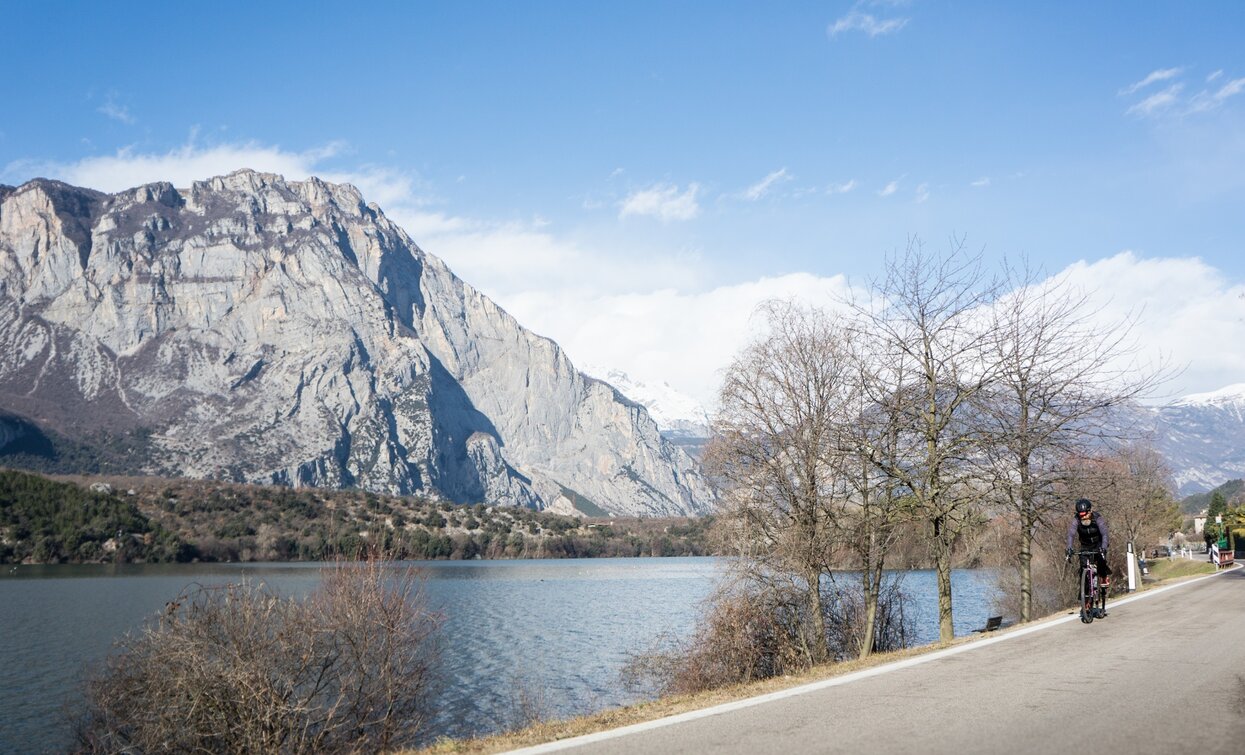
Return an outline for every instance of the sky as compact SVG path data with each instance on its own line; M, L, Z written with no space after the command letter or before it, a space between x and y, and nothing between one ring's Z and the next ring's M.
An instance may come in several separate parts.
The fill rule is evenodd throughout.
M430 252L532 329L559 342L575 362L622 369L641 381L664 382L712 406L723 370L754 331L756 305L770 297L791 297L820 306L880 274L884 259L917 238L936 251L960 239L990 267L1008 258L1069 278L1099 301L1104 328L1132 311L1140 356L1177 365L1182 372L1163 388L1168 395L1208 391L1245 380L1245 96L1245 3L1029 3L902 1L742 3L702 2L89 3L0 0L0 182L17 185L40 175L110 192L161 179L179 185L244 168L353 183Z

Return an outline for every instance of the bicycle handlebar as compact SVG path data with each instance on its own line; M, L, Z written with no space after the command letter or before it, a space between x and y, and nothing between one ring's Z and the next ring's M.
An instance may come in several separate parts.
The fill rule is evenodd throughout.
M1074 555L1080 558L1087 559L1101 555L1105 556L1105 552L1101 550L1074 550L1069 553L1065 561L1069 563Z

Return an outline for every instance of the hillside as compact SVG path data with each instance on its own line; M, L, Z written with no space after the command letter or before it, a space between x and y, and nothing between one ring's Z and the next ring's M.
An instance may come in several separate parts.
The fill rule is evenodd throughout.
M341 554L352 556L367 548L380 547L398 559L537 558L706 555L712 518L615 518L595 520L503 506L462 506L415 497L396 497L361 491L337 491L225 483L201 480L112 477L67 477L52 479L16 471L0 471L0 558L3 562L192 561L260 561L321 560ZM120 552L102 545L119 531L128 547ZM55 511L48 511L48 500L57 500Z
M1182 512L1186 514L1197 514L1207 510L1215 493L1221 493L1228 502L1236 501L1245 491L1245 480L1235 479L1224 483L1207 492L1190 495L1182 499L1180 506Z

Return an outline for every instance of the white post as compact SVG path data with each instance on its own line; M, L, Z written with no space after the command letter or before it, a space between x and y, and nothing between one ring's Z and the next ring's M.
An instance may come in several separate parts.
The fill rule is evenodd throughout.
M1127 559L1128 581L1128 590L1131 592L1136 590L1136 574L1137 570L1136 561L1136 555L1134 551L1133 543L1131 541L1127 543Z

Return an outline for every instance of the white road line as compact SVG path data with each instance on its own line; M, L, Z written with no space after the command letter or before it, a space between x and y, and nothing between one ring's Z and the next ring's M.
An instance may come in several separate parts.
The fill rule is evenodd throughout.
M622 727L510 751L506 755L534 755L562 750L726 713L857 681L982 648L1075 620L1079 620L1079 613L1072 614L1006 632L995 636L936 651L872 668L759 696ZM1108 603L1111 608L1147 598L1218 576L1233 569L1228 569L1212 574L1140 593Z

